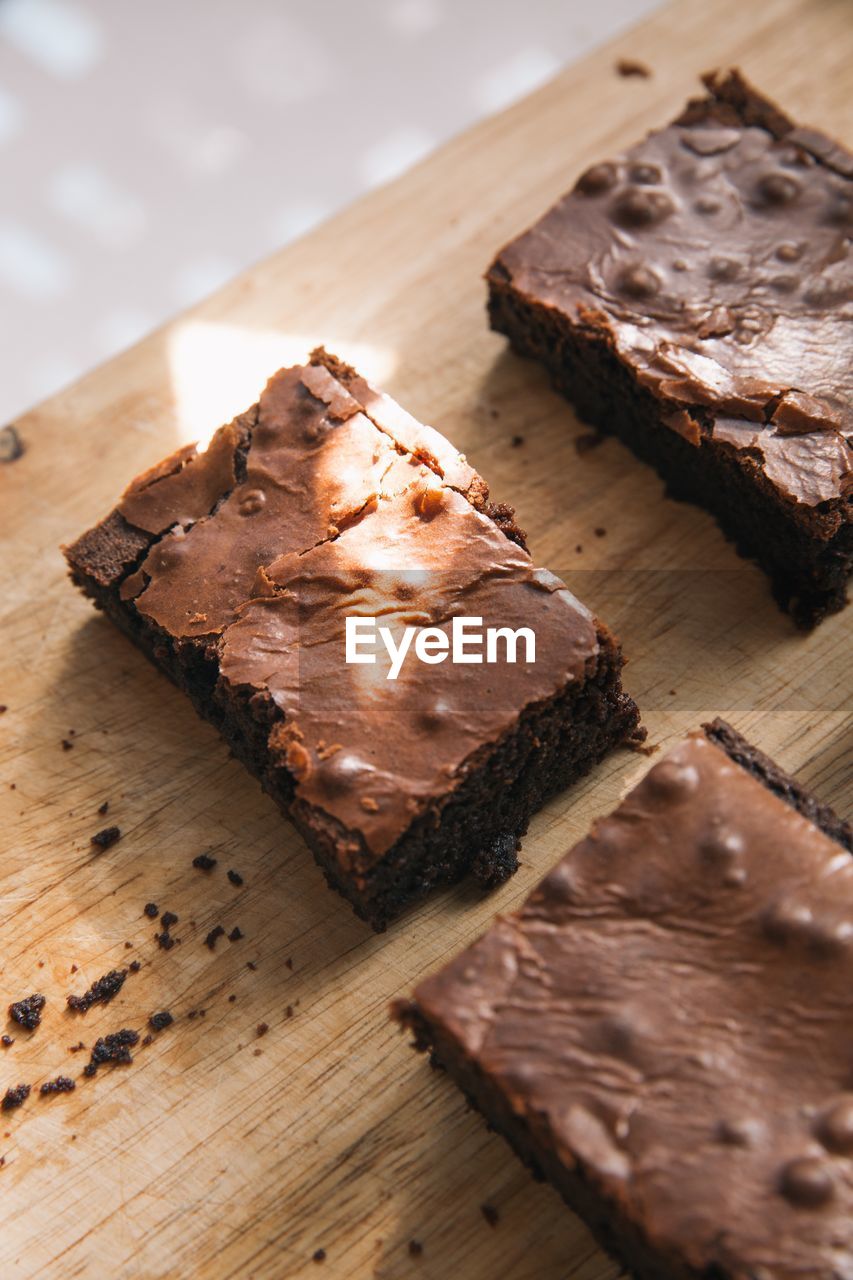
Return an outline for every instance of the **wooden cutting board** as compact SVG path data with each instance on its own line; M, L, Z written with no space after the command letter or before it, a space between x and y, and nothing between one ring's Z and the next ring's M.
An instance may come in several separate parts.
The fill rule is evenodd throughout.
M573 443L583 429L537 368L512 357L485 325L483 272L495 250L549 204L590 161L605 158L678 110L704 68L736 64L794 113L853 143L853 17L847 0L679 3L568 71L530 98L454 141L402 179L368 198L16 423L24 455L0 468L3 579L0 726L2 863L0 1005L38 989L49 997L41 1029L0 1051L0 1087L80 1072L87 1055L67 1048L169 1008L177 1020L127 1066L103 1071L68 1097L36 1098L0 1120L0 1276L226 1277L428 1277L434 1280L599 1280L619 1274L551 1190L534 1183L506 1147L388 1023L387 1004L512 906L649 764L623 751L535 818L513 882L485 899L466 886L437 896L378 938L326 886L301 841L181 697L68 584L57 547L105 512L130 476L252 402L268 373L324 340L452 438L491 481L494 497L515 503L537 559L556 571L620 633L631 662L625 679L660 745L719 712L842 811L852 809L850 615L833 617L811 636L798 635L772 605L764 578L738 558L702 512L663 499L660 482L613 441L582 455ZM135 958L142 963L111 1007L75 1017L64 1010L64 994ZM149 900L178 914L180 947L159 951L142 907ZM616 56L640 58L655 70L651 80L618 78ZM98 856L89 837L109 822L121 826L121 842ZM208 950L203 938L219 922L246 935ZM208 875L190 865L205 850L218 860Z

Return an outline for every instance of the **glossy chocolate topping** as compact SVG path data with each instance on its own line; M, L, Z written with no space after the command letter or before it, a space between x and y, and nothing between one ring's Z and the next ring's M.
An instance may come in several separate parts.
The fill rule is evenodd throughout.
M695 1273L783 1280L848 1280L853 1274L853 858L698 732L657 763L614 813L603 820L548 876L518 915L499 921L481 940L417 989L415 1002L429 1024L440 1026L497 1086L517 1115L526 1116L570 1169L577 1163L582 1174L670 1263Z
M748 449L771 482L788 498L811 507L849 493L853 468L853 156L818 133L795 127L733 74L721 83L709 77L710 97L692 104L680 121L651 135L617 160L595 165L580 177L575 187L530 230L503 250L490 273L528 296L602 332L641 384L674 407L670 425L698 445L700 421L727 445ZM753 428L737 438L712 426L716 418L747 420Z
M123 597L175 638L203 638L214 648L223 682L270 695L281 714L270 735L270 753L295 779L295 806L314 805L362 839L351 846L353 859L383 855L425 809L453 793L481 753L514 728L522 711L582 677L598 650L594 620L555 577L534 567L528 555L486 514L488 491L483 481L441 435L418 422L324 351L309 365L281 371L270 381L256 410L219 431L204 454L183 452L130 487L119 510L141 529L164 534L123 586ZM376 643L374 665L345 663L346 616L377 617L399 644L404 627L437 627L450 638L455 616L482 617L484 627L533 628L536 636L535 662L427 665L410 652L396 680L386 679L390 661L385 644Z

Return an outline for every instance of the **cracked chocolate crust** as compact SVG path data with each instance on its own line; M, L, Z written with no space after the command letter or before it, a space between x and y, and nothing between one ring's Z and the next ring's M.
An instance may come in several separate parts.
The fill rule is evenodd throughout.
M471 874L487 888L503 881L517 866L517 846L534 810L636 731L637 709L621 689L619 643L548 575L532 570L511 507L491 503L484 483L436 432L420 427L327 353L315 353L302 376L311 382L310 393L273 379L264 400L216 436L189 488L181 474L198 465L191 450L181 450L131 485L119 507L66 551L73 580L188 696L304 836L328 879L377 930L431 888ZM377 742L375 725L359 725L349 688L338 688L340 657L308 685L321 701L302 705L288 669L294 645L288 603L296 597L310 602L307 626L318 605L314 584L330 574L336 590L318 603L323 617L336 599L343 610L351 589L364 590L362 564L423 551L425 539L432 562L456 575L450 598L488 605L492 568L479 585L481 570L495 555L517 608L526 602L542 613L545 679L507 676L499 696L513 707L478 738L471 717L492 714L459 685L444 680L446 706L436 704L434 675L406 695L396 742L393 724L381 727L396 749L406 743L399 779L361 767L362 752ZM269 551L290 507L268 512L280 491L266 485L261 464L291 420L317 444L319 433L353 428L332 468L337 505L329 529L313 518L298 529L297 554ZM406 761L417 776L419 752L441 765L448 748L446 777L425 800L423 783L406 804ZM359 473L339 485L357 449L374 465L380 449L386 494L374 500ZM266 520L262 559L255 560L251 520L259 511ZM302 662L322 656L325 632L320 625L315 645L303 633ZM435 624L446 616L439 573L436 602L422 598ZM293 465L283 474L288 493L299 484L299 445ZM346 736L338 744L323 730L324 718L342 728ZM218 587L217 568L231 554L236 567ZM413 737L411 726L422 712L429 717L430 730ZM375 447L361 406L378 418ZM193 572L196 529L204 565ZM312 503L327 501L310 487Z

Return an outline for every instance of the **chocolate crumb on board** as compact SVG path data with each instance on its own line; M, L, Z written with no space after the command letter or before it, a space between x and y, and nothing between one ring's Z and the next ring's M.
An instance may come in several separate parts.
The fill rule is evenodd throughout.
M614 64L618 75L624 78L636 77L641 78L647 78L651 77L652 73L651 69L645 64L635 59L621 58Z
M0 429L0 463L5 464L13 462L22 456L25 450L24 444L14 425L9 424Z
M243 886L244 882L243 876L235 870L229 869L227 872L227 877L231 884L237 887Z
M30 1031L34 1030L40 1025L41 1017L47 998L41 993L34 993L19 1001L10 1004L8 1011L9 1017L24 1029Z
M74 1080L66 1076L60 1075L54 1079L43 1083L40 1087L39 1092L41 1096L48 1096L57 1094L73 1092L76 1088L76 1084Z
M6 704L0 704L0 714L1 714L5 713L8 709L8 705Z
M193 858L192 865L196 868L205 871L211 871L217 864L217 860L208 854L201 854Z
M19 1108L26 1101L30 1094L31 1090L31 1086L27 1084L20 1084L16 1086L8 1088L0 1104L0 1110L7 1112Z
M130 1064L133 1060L129 1049L139 1043L139 1033L131 1029L122 1029L98 1039L93 1048L90 1059L83 1072L84 1076L91 1078L96 1074L99 1067L106 1064L115 1065Z
M233 1004L236 1000L236 995L232 993L228 997L228 1002Z
M257 971L257 963L250 961L248 961L246 966L249 970L253 971Z
M171 927L179 921L179 917L174 913L170 911L164 911L160 919L160 922L163 929L167 931L171 929Z
M263 1050L259 1048L255 1048L253 1051L253 1056L258 1057L263 1056Z
M293 970L293 957L287 957L285 961L285 965L289 970Z
M109 807L109 801L104 801L98 808L97 812L100 816L104 816L107 814Z
M155 934L155 940L157 941L160 948L167 951L172 949L175 944L175 939L166 931L162 931L164 932Z
M140 971L141 967L141 961L135 960L130 963L129 968L129 972L136 973Z
M78 966L76 964L72 964L70 968L70 974L74 974L79 971L78 970Z
M152 919L157 917L159 914L159 907L153 902L149 902L145 904L144 909L143 909L145 916Z
M517 448L521 447L524 443L524 436L516 434L512 436L510 443L512 448Z
M219 938L225 935L225 929L221 924L217 924L205 937L205 945L212 951L213 951Z
M239 926L235 926L228 935L229 941L233 943L239 941L245 936Z
M424 1247L421 1241L413 1238L408 1242L408 1251L411 1257L418 1257L422 1255L424 1251Z
M262 1022L258 1024L256 1029L256 1033L258 1037L263 1037L269 1032L269 1026L266 1022Z
M312 1256L315 1263L322 1263L326 1258L326 1251L322 1248L317 1248Z
M3 1034L0 1038L0 1043L3 1047L7 1048L14 1044L14 1039L7 1034Z
M67 1005L72 1012L85 1013L95 1004L107 1004L122 990L127 974L127 970L121 970L112 970L95 981L82 996L71 994L66 997Z
M587 431L580 434L574 438L574 445L577 455L582 456L598 447L604 442L605 438L604 434L597 431Z
M74 743L67 739L62 739L61 744L63 751L69 751L74 748Z
M292 1005L286 1006L285 1015L288 1020L293 1017L294 1010Z
M127 950L132 949L134 944L130 941L126 940L124 944L124 948Z
M152 1034L148 1033L141 1039L141 1046L146 1047L153 1043L154 1038Z
M82 1040L75 1044L68 1047L68 1051L71 1053L76 1053L87 1049L85 1044Z
M484 1203L480 1207L481 1212L484 1219L491 1227L495 1227L499 1223L500 1217L498 1210L492 1205L488 1203Z
M606 528L598 526L594 530L594 535L599 538L605 537L607 533Z
M153 1014L149 1018L149 1026L156 1031L160 1031L171 1025L174 1021L173 1015L168 1010L164 1010Z
M98 848L101 852L105 851L114 845L121 837L121 829L117 826L111 826L103 829L93 835L90 839L90 843Z

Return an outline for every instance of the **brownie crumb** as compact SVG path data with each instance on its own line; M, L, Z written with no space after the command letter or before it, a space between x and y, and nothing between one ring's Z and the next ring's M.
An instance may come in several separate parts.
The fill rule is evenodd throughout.
M212 870L218 864L216 859L207 854L200 854L193 859L192 864L195 868L208 872Z
M63 751L69 751L74 748L74 743L67 739L62 739L61 744Z
M56 1094L67 1093L74 1091L76 1087L75 1081L68 1077L60 1075L54 1079L46 1082L41 1085L39 1091L41 1096L47 1096Z
M104 801L98 808L97 812L100 816L104 816L107 814L109 807L109 801Z
M411 1257L418 1257L422 1255L424 1251L424 1246L420 1240L412 1238L408 1244L408 1251Z
M129 1064L134 1060L129 1049L139 1043L139 1033L131 1029L123 1029L96 1040L89 1062L84 1069L83 1075L90 1078L96 1074L99 1067L106 1064L114 1065Z
M294 1012L292 1004L286 1007L285 1014L286 1018L289 1019L293 1017Z
M266 1022L262 1022L258 1024L256 1029L256 1033L258 1037L263 1037L269 1032L269 1026Z
M129 968L129 972L134 973L138 973L141 968L141 961L135 960L130 963Z
M263 1050L259 1048L255 1048L253 1051L253 1056L258 1057L263 1056Z
M8 705L6 704L0 704L0 714L3 714L8 711Z
M293 957L288 957L285 961L285 965L289 970L293 970Z
M649 78L652 74L651 70L646 64L634 59L621 58L616 62L615 67L617 73L620 77L627 78L633 77L642 78Z
M98 848L100 852L105 851L114 845L121 837L121 829L117 826L111 826L105 828L93 835L90 839L90 843Z
M232 994L228 996L228 1002L233 1004L236 1000L236 995L232 993Z
M155 919L159 914L159 909L156 903L150 902L144 906L144 913L148 918Z
M46 1001L45 995L38 993L33 993L29 997L10 1004L8 1011L9 1017L24 1029L30 1031L34 1030L40 1025L41 1017Z
M313 1261L319 1264L326 1260L326 1251L322 1247L315 1250L313 1257Z
M597 527L593 530L596 537L601 538L605 537L607 532L604 527Z
M576 436L574 440L574 446L578 455L582 456L600 446L603 442L605 438L604 434L596 431L588 431Z
M249 961L246 967L253 972L257 970L257 965L255 962Z
M154 1038L152 1034L148 1033L141 1039L141 1046L146 1047L153 1043Z
M237 887L244 885L244 878L236 870L230 869L227 872L227 877L231 884Z
M14 1044L14 1039L7 1034L3 1034L0 1038L0 1043L3 1047L7 1048Z
M161 925L164 930L169 931L174 924L178 923L179 917L174 913L170 911L164 911L160 920Z
M245 936L239 926L235 926L228 935L229 941L233 943L239 941Z
M521 435L513 435L510 442L511 443L511 447L516 448L523 446L524 442L524 437Z
M499 1223L500 1217L498 1210L492 1205L488 1203L484 1203L480 1207L481 1212L485 1220L491 1227L495 1227Z
M124 948L127 950L132 949L134 944L130 941L126 940L124 944Z
M225 930L223 926L218 924L205 936L205 945L212 951L213 951L219 938L225 935Z
M172 949L175 944L175 939L166 931L154 935L157 942L160 948L167 951Z
M74 974L79 971L78 970L78 966L76 964L72 964L70 968L70 974Z
M87 1012L93 1005L109 1003L122 990L127 974L127 970L112 970L94 982L82 996L72 994L67 996L67 1005L70 1010L81 1013Z
M75 1053L86 1050L86 1044L82 1040L75 1044L68 1047L68 1051L71 1053Z
M31 1086L27 1084L19 1084L18 1086L8 1088L0 1104L0 1110L7 1112L19 1108L26 1101L30 1094L31 1090Z
M151 1015L149 1019L149 1026L156 1031L160 1031L173 1024L174 1020L173 1015L168 1011L165 1010Z

